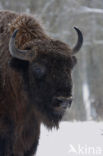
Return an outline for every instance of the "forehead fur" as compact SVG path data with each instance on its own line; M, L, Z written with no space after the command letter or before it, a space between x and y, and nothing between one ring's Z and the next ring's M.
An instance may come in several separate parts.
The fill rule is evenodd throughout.
M26 43L23 47L23 49L29 48L34 50L36 52L43 54L48 54L53 53L51 54L59 55L57 54L62 55L68 57L70 57L72 55L72 51L67 44L64 43L58 40L55 40L51 39L49 40L42 40L44 41L40 40L33 40L29 42Z

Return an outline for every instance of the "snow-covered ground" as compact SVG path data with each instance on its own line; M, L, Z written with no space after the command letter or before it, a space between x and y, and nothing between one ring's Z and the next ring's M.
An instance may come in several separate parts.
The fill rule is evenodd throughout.
M77 156L75 155L84 156L103 156L103 122L94 122L90 121L88 122L61 122L59 130L53 129L52 131L48 131L42 124L41 129L41 133L40 140L36 156Z

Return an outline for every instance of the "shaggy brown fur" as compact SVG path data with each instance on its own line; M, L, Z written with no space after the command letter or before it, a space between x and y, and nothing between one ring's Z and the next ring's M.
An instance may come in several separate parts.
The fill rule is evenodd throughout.
M40 130L40 123L43 122L47 127L51 128L54 126L58 127L58 124L61 119L63 114L59 113L62 109L54 105L53 98L55 96L71 96L72 86L71 74L71 70L75 63L75 59L72 55L72 50L64 43L60 41L56 41L47 36L42 28L38 22L32 16L26 15L20 15L13 12L5 11L0 11L0 156L32 156L36 151L37 146L39 138ZM11 57L9 50L9 42L11 35L17 28L19 31L16 36L16 46L20 49L27 49L31 48L34 53L37 51L36 59L29 62L16 59Z
M18 47L20 47L20 48L26 43L35 39L42 40L44 40L48 38L46 34L45 35L44 31L38 22L36 20L35 21L33 17L25 15L23 15L19 16L21 15L17 16L17 18L12 21L10 25L10 29L11 33L13 33L15 29L19 29L19 32L17 36L17 41L20 41L16 43L18 43Z

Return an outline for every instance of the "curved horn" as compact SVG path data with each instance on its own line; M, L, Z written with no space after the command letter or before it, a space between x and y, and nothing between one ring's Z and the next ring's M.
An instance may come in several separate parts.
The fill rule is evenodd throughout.
M78 40L75 46L72 50L73 50L73 54L77 53L80 49L83 43L83 37L82 33L78 28L74 27L74 28L76 31L78 36Z
M33 55L31 50L20 50L15 47L15 38L18 31L17 28L13 33L10 39L9 46L9 50L11 55L15 58L22 60L31 61L32 57L32 55Z

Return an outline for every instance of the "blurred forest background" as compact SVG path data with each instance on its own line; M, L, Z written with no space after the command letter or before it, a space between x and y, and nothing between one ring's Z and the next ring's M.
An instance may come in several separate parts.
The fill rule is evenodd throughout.
M103 120L103 0L0 0L0 10L6 9L11 10L22 13L22 12L31 13L38 19L43 22L44 27L48 33L53 37L61 40L66 42L71 46L73 46L77 40L77 36L73 28L75 26L79 28L83 32L84 38L84 44L80 52L77 54L78 62L73 72L74 89L73 90L74 97L74 101L70 110L68 110L64 117L64 120L82 120L80 121L89 120L96 120L98 121Z

